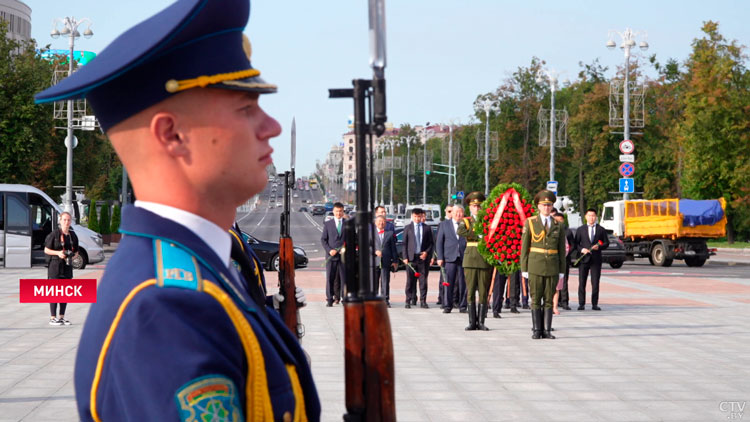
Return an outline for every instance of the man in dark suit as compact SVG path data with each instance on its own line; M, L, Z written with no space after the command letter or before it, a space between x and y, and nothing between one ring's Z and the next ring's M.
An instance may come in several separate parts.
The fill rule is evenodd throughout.
M434 248L434 242L431 228L423 222L423 217L424 211L420 208L413 208L411 217L413 221L404 227L404 236L403 253L402 257L404 264L410 264L414 271L407 267L407 282L405 290L406 296L406 308L411 308L411 305L416 305L416 282L417 278L415 271L419 274L420 304L420 308L429 308L426 302L427 290L427 278L429 270L429 264Z
M342 294L342 286L345 282L345 271L344 266L341 260L342 247L344 244L344 238L345 227L343 219L344 215L344 207L342 203L338 202L334 204L333 210L334 218L325 222L321 238L321 242L327 254L326 261L326 268L327 278L326 291L327 307L331 307L333 303L339 304Z
M568 284L570 268L574 259L577 259L577 251L575 241L575 230L568 227L566 222L566 266L563 281L563 285L560 291L559 306L566 310L571 310L569 303L569 295ZM553 208L553 217L560 222L566 221L564 215L557 210Z
M444 271L441 271L439 280L438 289L438 297L436 305L437 305L443 308L443 304L444 288L443 283L445 282L444 277ZM451 220L452 205L448 204L445 209L445 218L443 222ZM440 232L443 225L442 222L438 225L436 239L440 236ZM436 253L434 253L433 261L437 260Z
M579 266L579 284L578 293L579 305L578 310L584 310L586 298L586 284L589 271L591 272L591 278L592 292L591 297L592 309L597 311L602 309L598 306L599 292L599 284L601 273L602 258L601 251L609 246L608 236L604 228L597 224L597 213L595 209L591 208L586 211L585 217L588 224L579 227L576 232L574 240L579 254L584 255Z
M458 288L459 274L463 272L462 264L464 251L466 247L466 238L457 235L458 226L461 222L464 214L462 205L453 205L451 212L451 218L444 221L440 224L436 243L437 257L437 264L441 267L445 267L445 275L447 286L440 286L443 296L443 313L450 313L453 307L454 290ZM466 287L464 282L463 287L463 296L465 301L465 291Z
M377 216L375 220L375 231L374 236L375 252L375 268L373 280L374 284L373 291L377 293L379 283L381 280L380 289L380 293L386 300L387 306L390 307L389 297L390 287L390 278L391 268L397 268L398 262L398 256L395 239L393 232L386 229L386 218L383 216Z

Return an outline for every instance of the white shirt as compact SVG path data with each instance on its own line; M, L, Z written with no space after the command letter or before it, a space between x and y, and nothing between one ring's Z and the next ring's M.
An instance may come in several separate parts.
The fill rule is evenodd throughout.
M452 220L452 223L454 228L454 232L456 236L456 237L458 240L460 236L457 234L458 224L460 223L456 222L458 221Z
M202 217L178 208L162 204L140 200L136 200L134 206L147 210L162 217L170 220L187 228L206 243L227 266L229 266L231 250L231 239L228 230L223 229L214 223Z

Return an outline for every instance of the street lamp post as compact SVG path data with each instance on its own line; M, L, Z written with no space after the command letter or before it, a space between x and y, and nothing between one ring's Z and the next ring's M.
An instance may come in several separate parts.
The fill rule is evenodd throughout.
M54 27L49 36L55 39L62 35L67 35L69 38L69 71L68 76L72 75L74 68L74 49L75 39L81 35L78 31L78 27L87 22L87 29L83 32L83 36L88 39L93 36L93 32L90 28L92 23L91 19L85 18L77 20L73 17L66 17L62 19L57 18L53 21ZM71 213L73 212L72 202L73 194L72 190L73 180L72 182L74 137L73 132L73 99L67 100L67 129L66 146L67 150L66 161L66 191L64 201L64 210ZM62 24L62 31L58 31L57 26L58 23Z
M423 204L427 204L426 196L427 174L427 142L430 137L434 134L434 131L430 130L425 126L422 131L422 137L424 145L423 164Z
M407 149L407 154L406 159L407 163L406 170L406 204L408 207L410 200L410 145L412 141L416 140L416 136L401 136L401 141L406 143Z
M475 110L479 111L484 110L486 117L485 142L484 146L485 148L485 154L484 158L485 162L485 196L489 196L489 166L490 146L489 123L489 115L491 111L495 111L499 108L497 102L489 96L486 95L476 101L475 102Z
M536 81L539 85L547 81L550 87L551 95L550 120L550 139L549 137L550 150L549 181L555 181L555 154L556 142L555 138L556 134L555 125L555 92L558 87L558 74L553 70L540 70L537 75Z
M453 122L450 122L449 127L449 140L448 163L448 173L449 171L448 180L447 192L448 198L448 204L450 204L452 197L451 181L451 177L455 177L455 172L453 169L452 159L453 159L452 155L453 149ZM453 174L453 176L450 175Z
M393 206L393 174L395 165L394 162L394 149L398 142L398 140L394 138L390 138L385 141L388 146L389 146L391 151L390 182L390 201L389 199L390 207L390 212L395 214Z
M624 125L623 136L623 140L630 140L630 122L629 69L629 60L631 56L631 49L636 43L635 38L639 36L643 38L647 35L638 31L634 31L627 27L623 33L616 31L609 30L609 39L606 45L608 49L612 50L617 46L612 39L614 34L618 34L622 41L620 48L624 51L625 63L625 78L623 102L623 127ZM643 51L647 50L650 45L643 39L639 44L639 48ZM629 194L624 192L623 199L629 200Z

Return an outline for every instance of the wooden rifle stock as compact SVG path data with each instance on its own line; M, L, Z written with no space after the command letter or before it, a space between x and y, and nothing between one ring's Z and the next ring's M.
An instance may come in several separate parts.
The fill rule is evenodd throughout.
M285 325L299 338L301 337L299 328L298 309L296 298L296 289L294 269L294 259L293 240L289 237L281 237L279 247L279 277L280 291L285 299L280 305L280 312Z
M284 199L284 210L281 214L280 221L279 260L279 292L284 297L284 301L280 305L280 313L285 324L299 340L304 334L304 330L299 321L299 314L296 293L295 274L294 270L295 266L295 258L293 245L293 241L290 235L290 191L294 182L294 176L293 171L288 171L280 175L284 177L285 182Z

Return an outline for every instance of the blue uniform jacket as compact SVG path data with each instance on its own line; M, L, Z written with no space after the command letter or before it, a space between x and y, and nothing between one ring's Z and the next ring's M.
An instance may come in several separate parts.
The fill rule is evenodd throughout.
M75 377L76 399L81 420L128 421L277 420L320 420L320 404L308 363L299 344L276 312L262 312L246 292L237 273L228 269L208 246L189 229L140 208L127 206L123 208L121 230L125 235L110 261L98 287L97 302L93 304L87 317L76 356Z

